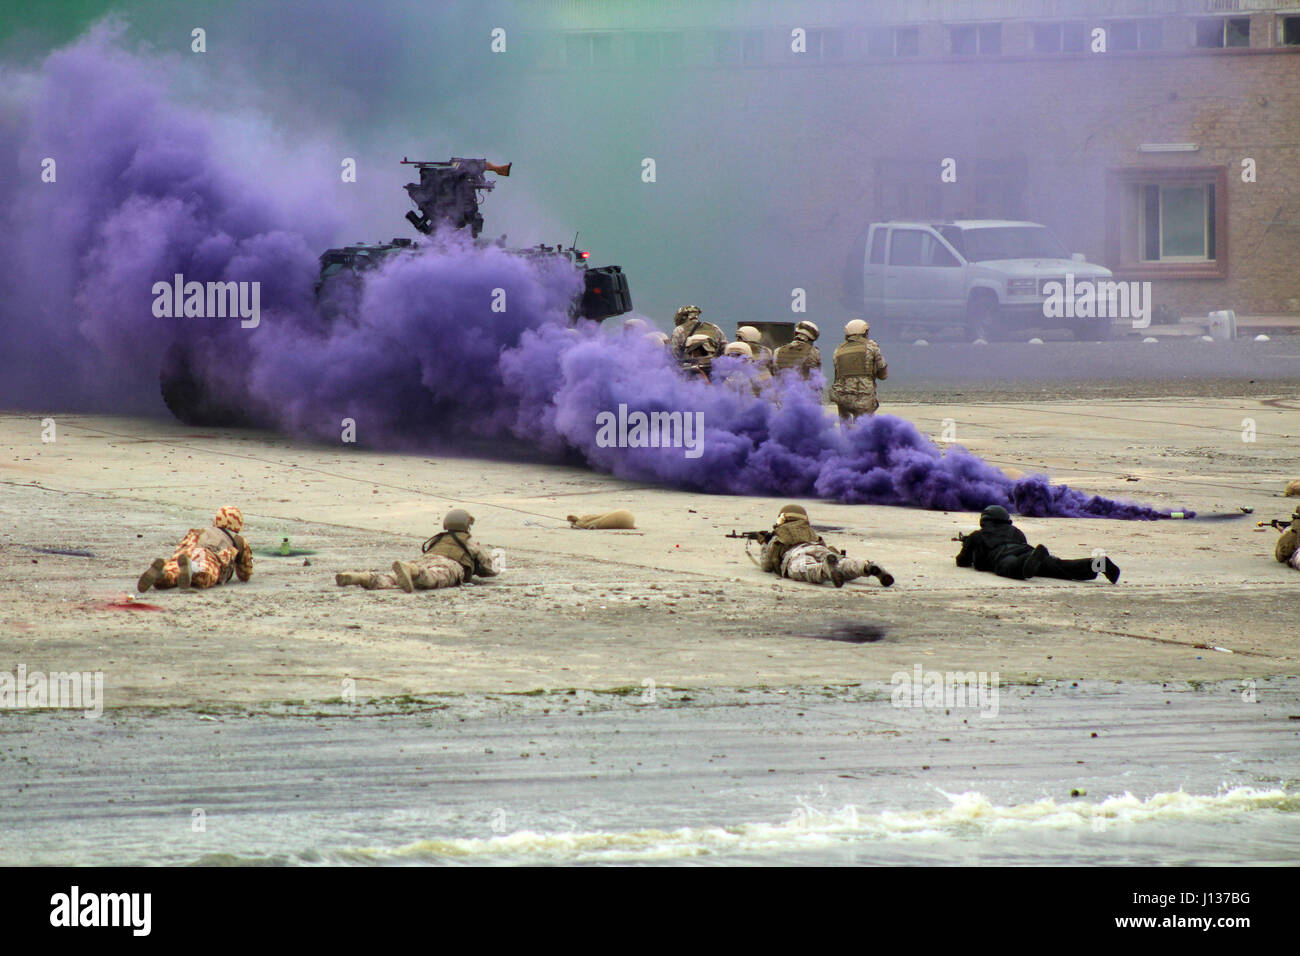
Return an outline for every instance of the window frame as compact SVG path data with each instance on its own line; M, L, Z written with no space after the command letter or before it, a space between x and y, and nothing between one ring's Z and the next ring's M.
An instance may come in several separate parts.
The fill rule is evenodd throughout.
M1228 222L1228 168L1224 166L1190 166L1180 167L1125 166L1108 168L1107 173L1105 224L1107 262L1116 279L1228 278L1230 265ZM1137 227L1132 255L1126 258L1124 236L1127 197L1132 187L1138 187L1139 198L1143 186L1196 186L1212 186L1214 190L1214 214L1213 219L1215 256L1214 260L1143 260L1145 236L1142 225L1145 214L1142 202L1136 211Z

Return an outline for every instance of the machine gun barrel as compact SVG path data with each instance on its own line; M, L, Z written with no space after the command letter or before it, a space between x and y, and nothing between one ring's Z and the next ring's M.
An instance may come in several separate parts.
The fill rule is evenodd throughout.
M771 537L774 532L768 531L753 531L737 532L733 530L724 536L736 539L745 539L757 541L761 543L766 543Z

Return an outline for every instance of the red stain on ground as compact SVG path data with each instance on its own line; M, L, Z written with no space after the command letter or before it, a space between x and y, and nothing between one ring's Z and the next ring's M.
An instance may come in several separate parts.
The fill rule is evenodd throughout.
M137 601L111 601L94 603L88 606L92 610L161 611L165 609L161 606Z

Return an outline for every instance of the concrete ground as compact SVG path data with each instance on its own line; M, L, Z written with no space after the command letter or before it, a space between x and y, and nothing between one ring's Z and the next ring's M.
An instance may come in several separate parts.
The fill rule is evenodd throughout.
M192 429L170 421L56 414L56 441L43 444L41 413L0 415L0 669L104 671L107 707L335 699L353 685L358 696L580 688L822 685L880 679L910 668L998 672L1004 682L1038 679L1230 680L1298 673L1300 634L1292 623L1298 576L1271 558L1276 533L1255 520L1289 515L1297 501L1279 497L1286 481L1300 475L1300 401L1280 389L1253 397L892 404L889 409L937 436L950 418L959 443L1003 467L1037 472L1087 491L1205 513L1255 512L1239 519L1147 522L1023 519L1025 533L1068 558L1103 548L1124 568L1121 583L1014 582L954 567L952 535L976 525L975 515L804 501L829 541L885 565L899 580L889 591L868 578L836 591L761 574L726 531L769 527L782 500L699 496L559 466L375 453L309 445L266 433ZM253 582L200 592L150 592L141 599L161 610L122 606L140 571L226 502L242 506L254 548L272 548L286 536L309 556L258 556ZM412 555L454 504L474 512L478 539L504 550L507 572L493 580L441 593L368 592L333 585L337 570L386 569L393 559ZM638 517L636 532L570 531L566 514L628 507ZM1254 441L1243 441L1243 420L1254 419Z

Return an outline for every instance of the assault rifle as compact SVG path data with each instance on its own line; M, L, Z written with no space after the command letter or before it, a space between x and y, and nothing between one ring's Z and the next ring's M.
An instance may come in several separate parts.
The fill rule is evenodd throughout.
M966 533L958 532L958 534L950 539L950 540L958 542L965 542L970 535L970 533Z
M1285 530L1290 527L1293 519L1273 519L1266 521L1261 521L1257 523L1257 527L1261 527L1270 526L1280 531Z
M751 531L739 532L733 531L724 536L729 538L753 540L765 545L774 533L771 531Z

